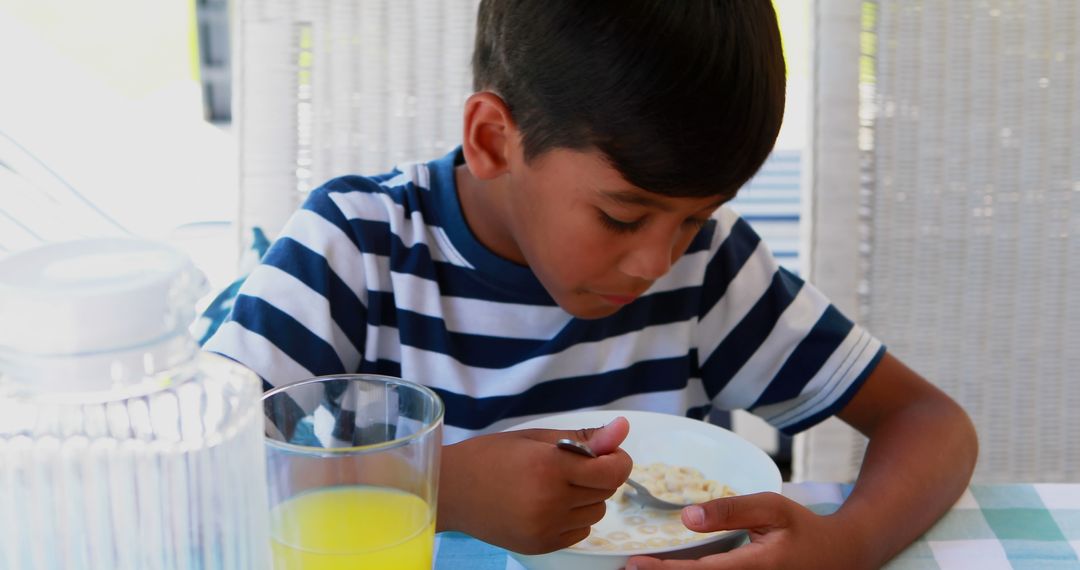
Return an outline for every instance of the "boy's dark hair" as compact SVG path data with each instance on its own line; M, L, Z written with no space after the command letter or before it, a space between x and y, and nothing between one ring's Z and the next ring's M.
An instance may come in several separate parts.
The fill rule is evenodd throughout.
M525 157L528 161L553 148L598 149L629 183L653 192L677 197L732 196L760 167L773 147L781 123L785 100L785 69L776 15L769 0L481 0L473 61L475 90L492 90L505 100L523 136Z

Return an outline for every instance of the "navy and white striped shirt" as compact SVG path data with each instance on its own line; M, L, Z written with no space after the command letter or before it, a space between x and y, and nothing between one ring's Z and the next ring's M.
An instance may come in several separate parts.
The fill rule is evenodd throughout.
M460 160L460 149L434 162L404 166L380 177L338 177L313 192L243 285L230 316L205 347L247 365L272 386L316 375L363 372L398 376L432 387L446 403L446 442L495 431L540 415L579 409L638 409L701 417L712 408L748 409L788 433L800 431L838 411L850 399L885 351L881 343L842 315L816 289L779 267L757 234L731 210L721 206L669 272L640 297L610 317L594 320L577 319L559 308L529 269L499 257L480 243L466 225L457 196L453 168Z

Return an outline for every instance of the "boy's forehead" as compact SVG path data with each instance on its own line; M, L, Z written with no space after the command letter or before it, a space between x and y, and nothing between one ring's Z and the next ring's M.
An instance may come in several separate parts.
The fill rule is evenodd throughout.
M730 196L674 197L654 192L631 185L598 149L554 149L547 152L545 158L555 163L550 165L565 176L570 176L577 179L579 187L595 193L600 199L622 205L643 207L667 212L690 209L695 210L714 209L729 200Z
M671 197L631 187L626 188L598 190L602 197L608 200L622 204L649 208L667 212L683 209L691 209L700 210L717 208L727 201L727 197L718 196L698 197Z

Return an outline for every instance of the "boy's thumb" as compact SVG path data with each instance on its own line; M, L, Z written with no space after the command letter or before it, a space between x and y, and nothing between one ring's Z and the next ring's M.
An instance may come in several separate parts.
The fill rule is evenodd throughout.
M618 448L628 435L630 426L628 421L625 417L619 416L601 428L590 428L578 431L578 437L584 438L585 442L596 455L605 455L613 452Z

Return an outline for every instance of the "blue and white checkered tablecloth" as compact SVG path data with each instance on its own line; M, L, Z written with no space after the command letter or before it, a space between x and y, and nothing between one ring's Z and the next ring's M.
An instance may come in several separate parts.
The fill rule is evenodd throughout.
M1062 484L972 485L957 503L933 528L885 567L889 570L1028 569L1080 569L1080 484ZM437 537L435 570L521 570L521 566L507 555L506 551L458 533L443 533ZM821 514L834 512L850 492L850 485L819 483L788 484L782 488L785 495Z

